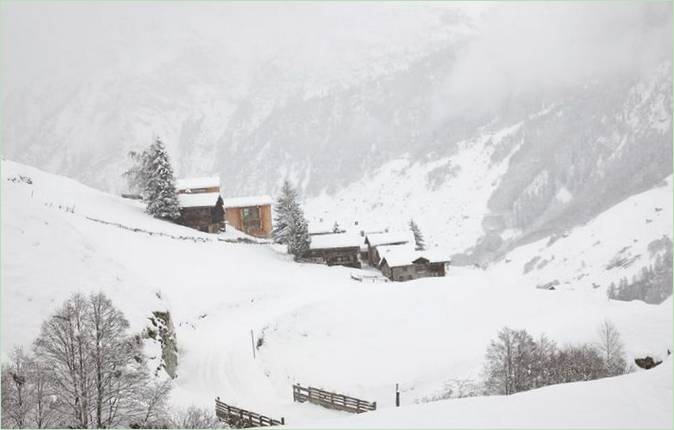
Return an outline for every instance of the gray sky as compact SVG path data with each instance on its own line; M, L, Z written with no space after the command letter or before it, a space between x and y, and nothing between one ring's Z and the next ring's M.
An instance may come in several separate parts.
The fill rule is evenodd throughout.
M298 79L339 79L340 75L371 68L382 51L402 58L429 48L449 37L449 29L456 26L457 10L473 19L472 40L457 53L458 63L453 73L445 78L445 91L438 96L466 102L452 104L457 109L478 109L483 105L496 103L514 89L560 88L580 80L599 78L637 68L647 70L664 59L671 59L672 3L644 2L511 2L493 5L488 3L339 3L121 2L23 2L3 1L0 6L2 84L5 89L31 85L35 79L66 80L85 79L93 73L141 73L146 64L156 64L158 59L171 57L176 50L197 45L211 51L224 69L238 69L243 76L247 67L256 67L272 58Z

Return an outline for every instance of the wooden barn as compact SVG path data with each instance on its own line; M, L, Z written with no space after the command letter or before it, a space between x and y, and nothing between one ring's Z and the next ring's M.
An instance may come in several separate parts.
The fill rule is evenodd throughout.
M183 193L177 195L180 207L181 215L178 221L180 224L206 232L215 233L219 231L224 225L224 214L223 201L219 193L205 193L187 194Z
M271 237L272 227L272 220L271 207L272 201L271 196L259 196L228 198L223 200L223 204L225 209L225 218L228 224L240 231L253 236L263 238L267 238Z
M304 259L318 263L326 264L330 266L336 265L340 265L349 267L360 268L359 251L362 240L360 236L347 233L336 233L332 234L323 234L311 236L310 248L308 252L304 255Z
M181 178L176 180L176 192L179 194L213 193L220 193L220 180L218 176L214 177Z
M428 253L415 251L412 247L405 245L399 245L382 249L382 258L379 266L383 275L393 281L406 281L426 277L440 277L446 275L446 266L450 263L449 258L435 257Z
M381 246L412 244L414 243L414 237L412 231L400 231L398 232L388 232L367 234L365 238L365 245L367 245L367 260L370 265L377 268L381 259L377 248Z

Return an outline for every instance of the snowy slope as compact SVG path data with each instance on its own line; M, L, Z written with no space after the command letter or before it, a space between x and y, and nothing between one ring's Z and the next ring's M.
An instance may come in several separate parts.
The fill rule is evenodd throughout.
M556 282L555 288L593 290L598 296L606 295L606 288L613 282L617 285L621 278L630 279L640 272L641 268L653 264L656 255L664 250L653 245L664 237L672 241L673 224L672 177L670 176L658 187L631 197L602 213L586 224L517 248L505 256L498 264L491 268L492 273L499 273L503 279L516 279L520 285L528 287Z
M647 372L596 381L558 385L504 397L500 396L439 401L431 404L411 406L364 414L344 419L311 424L313 428L532 428L671 428L673 424L671 408L672 402L672 359Z
M381 409L391 408L393 387L400 382L405 404L436 394L449 378L477 378L488 342L504 324L529 330L534 335L544 332L561 343L594 340L596 325L609 317L621 331L630 358L651 354L662 357L671 346L672 324L671 299L659 307L638 302L608 302L603 295L585 289L549 291L503 285L500 271L454 268L446 278L426 279L404 283L362 284L349 279L353 269L296 263L267 245L227 243L217 239L234 239L237 234L209 235L148 217L137 203L99 192L76 182L10 161L2 161L2 355L5 359L14 344L28 345L38 332L42 318L74 291L105 291L128 317L135 331L143 328L151 311L169 309L175 320L180 359L172 402L177 405L196 404L210 408L216 395L235 405L277 417L284 416L289 424L308 425L344 415L310 405L292 403L290 384L295 381L336 390L377 402ZM264 341L253 360L250 330ZM512 283L525 278L515 272ZM19 176L30 177L30 185Z

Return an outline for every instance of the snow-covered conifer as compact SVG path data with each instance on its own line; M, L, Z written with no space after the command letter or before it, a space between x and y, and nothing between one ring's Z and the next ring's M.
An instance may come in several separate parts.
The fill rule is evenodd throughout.
M168 154L161 140L158 137L155 142L150 146L146 170L147 179L145 189L145 194L147 202L147 212L157 218L174 220L180 217L180 212L178 200L176 194L174 173L169 160Z
M425 242L422 234L419 227L414 221L413 219L410 219L409 226L411 231L413 232L415 241L415 245L416 250L425 250Z
M287 179L282 186L281 193L277 200L274 210L275 211L274 224L272 235L274 242L282 244L288 244L288 233L289 223L288 219L291 213L298 204L296 191Z
M304 216L302 208L297 204L292 207L292 208L287 219L288 221L288 252L298 258L302 257L309 249L310 241L310 237L308 231L308 224Z

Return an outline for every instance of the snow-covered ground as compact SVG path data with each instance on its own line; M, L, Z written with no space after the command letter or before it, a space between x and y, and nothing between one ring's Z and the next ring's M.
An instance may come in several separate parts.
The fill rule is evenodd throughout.
M648 428L671 428L672 424L672 363L670 359L665 364L650 371L619 377L581 383L562 384L505 397L500 396L446 400L428 404L390 409L355 416L347 419L326 421L310 425L314 428L486 428Z
M547 335L561 343L595 341L597 324L609 317L621 332L630 359L648 354L663 358L672 346L672 299L658 306L637 302L609 302L600 288L563 288L551 292L534 288L540 278L522 273L522 265L535 256L555 253L557 259L573 259L559 265L549 264L544 279L554 275L564 282L582 258L587 260L588 280L605 283L603 261L619 251L625 240L639 239L632 252L641 254L651 239L671 234L671 182L620 204L636 204L634 219L626 217L624 207L574 232L541 251L541 242L514 251L508 260L488 269L452 268L447 277L396 283L360 283L349 278L354 269L297 263L268 245L231 243L218 240L240 237L235 231L213 236L148 217L138 203L97 191L70 180L16 163L2 161L2 355L4 360L14 345L28 345L37 334L42 320L73 291L104 291L128 317L134 330L142 330L151 311L169 309L175 321L180 359L172 402L177 405L195 404L211 408L214 398L276 418L285 417L288 424L313 426L428 427L437 422L449 426L558 426L612 426L620 412L632 411L630 426L672 426L671 360L655 370L604 381L547 388L506 398L490 397L392 409L395 383L401 384L403 405L437 394L447 380L478 377L488 342L505 325ZM339 391L378 403L379 412L340 421L347 414L292 402L292 382ZM555 402L561 411L531 415L531 421L522 421L524 412L544 403L553 412ZM587 235L601 242L602 254L584 256ZM556 421L566 407L586 410L576 421ZM645 227L638 223L640 209L652 211L655 204L662 209ZM624 402L641 392L645 400L627 410ZM263 341L253 360L250 332ZM592 404L581 399L593 398L598 414L590 416ZM32 185L20 180L19 175L30 177ZM614 402L598 397L606 392ZM482 408L485 421L477 421ZM620 389L628 393L618 399Z

